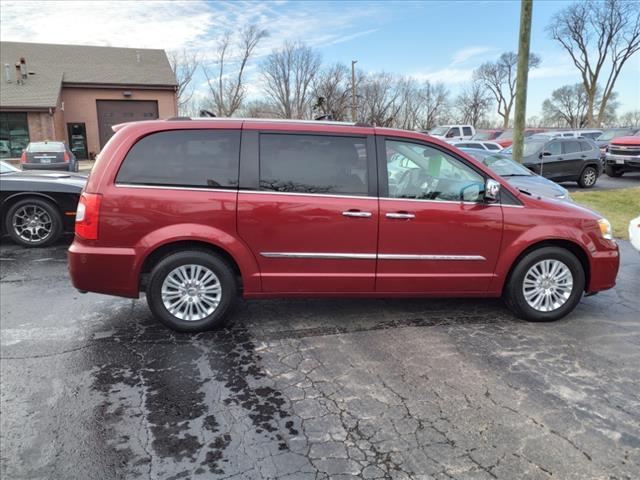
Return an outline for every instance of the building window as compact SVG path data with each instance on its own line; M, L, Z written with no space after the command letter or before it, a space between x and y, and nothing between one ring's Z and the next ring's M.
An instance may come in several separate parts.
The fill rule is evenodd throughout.
M0 115L0 158L15 158L20 157L23 149L25 149L29 142L29 133L27 119L27 114L23 112L2 112Z

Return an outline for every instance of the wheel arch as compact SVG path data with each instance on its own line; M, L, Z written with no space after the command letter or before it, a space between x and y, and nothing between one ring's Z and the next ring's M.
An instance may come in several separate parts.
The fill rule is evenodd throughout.
M585 291L590 284L591 274L591 268L588 255L584 248L577 243L570 240L562 239L546 239L534 243L528 246L518 254L510 266L507 274L501 287L501 292L503 293L509 282L513 271L522 258L533 251L546 247L556 247L563 248L575 255L582 265L585 276Z

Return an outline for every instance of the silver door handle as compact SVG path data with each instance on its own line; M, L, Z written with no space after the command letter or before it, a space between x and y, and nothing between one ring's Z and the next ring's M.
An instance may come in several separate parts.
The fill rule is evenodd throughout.
M367 218L372 216L372 212L352 211L345 211L341 213L343 216L352 217Z
M387 213L386 216L387 218L396 219L411 219L415 218L415 215L410 213Z

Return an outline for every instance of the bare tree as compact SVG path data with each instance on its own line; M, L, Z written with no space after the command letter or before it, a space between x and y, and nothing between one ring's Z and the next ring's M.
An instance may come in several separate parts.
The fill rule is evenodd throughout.
M384 127L393 127L401 110L401 103L400 101L401 91L398 87L398 80L390 74L382 72L376 74L372 74L364 78L359 89L359 95L360 95L358 107L359 110L358 117L364 120L365 122Z
M208 68L203 65L202 69L206 79L211 96L211 103L217 116L230 117L240 108L246 94L244 79L248 63L260 41L267 36L266 30L261 30L255 25L250 25L240 32L239 36L235 41L231 32L226 32L219 41L218 44L213 68ZM230 71L226 71L229 66Z
M635 110L629 111L620 116L618 123L622 126L640 127L640 108Z
M312 82L313 97L316 101L312 108L320 115L330 115L333 120L342 121L349 117L349 111L351 103L351 76L347 66L341 63L336 63L320 71L314 78Z
M516 53L510 52L505 52L495 62L487 62L483 64L474 71L474 80L480 81L491 92L495 99L497 106L497 113L503 118L503 128L509 128L509 121L515 98L516 74L517 61L518 57ZM529 69L539 66L541 61L539 57L532 53L529 59Z
M551 125L558 126L567 126L573 128L582 128L588 125L587 111L588 107L587 93L582 83L572 85L565 85L553 91L550 98L545 100L542 105L542 112L544 120ZM610 97L606 107L606 111L601 116L599 111L596 111L597 116L609 123L615 119L615 111L618 105L615 91ZM600 89L596 87L596 92L595 101L599 105L601 96Z
M608 0L602 1L582 0L567 7L556 14L547 28L551 37L559 42L569 54L574 64L580 72L587 97L587 125L592 126L599 126L604 120L615 83L623 67L630 57L640 49L640 3L620 0ZM597 90L601 77L606 78L599 102L596 101Z
M431 83L427 81L420 87L419 95L421 107L419 116L420 122L419 128L422 130L429 130L446 120L444 118L448 110L449 102L449 93L443 83Z
M304 44L287 42L281 49L273 51L265 60L261 66L261 72L264 85L263 89L266 96L273 104L279 117L299 119L310 117L313 98L312 83L320 67L320 55Z
M481 82L477 81L473 81L470 85L465 88L460 95L456 98L455 105L460 115L460 119L461 123L469 123L478 127L488 113L490 107L492 102L490 94Z
M186 114L185 109L190 102L194 93L194 89L191 84L195 73L200 64L199 54L194 51L183 50L170 52L168 56L171 67L175 75L177 84L177 103L179 114Z

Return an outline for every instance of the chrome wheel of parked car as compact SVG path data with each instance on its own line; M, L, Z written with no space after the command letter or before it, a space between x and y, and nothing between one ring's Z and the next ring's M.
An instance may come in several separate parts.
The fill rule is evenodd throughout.
M31 243L40 243L44 241L51 235L53 222L52 219L46 210L37 205L29 204L20 208L13 214L12 225L17 235L26 242Z
M6 230L10 237L18 244L29 247L40 247L54 242L60 235L62 228L62 220L56 206L47 201L34 198L28 198L15 203L8 211L5 223Z
M219 305L222 294L222 288L219 280L213 271L201 265L187 264L174 269L166 276L162 286L162 302L169 312L180 320L191 321L201 320L212 314Z
M559 308L566 303L572 292L573 288L573 277L570 270L565 264L558 260L548 259L539 262L533 265L525 275L523 285L523 293L528 305L537 311L546 312L550 312Z
M505 286L503 297L507 305L518 317L532 321L552 321L560 319L573 310L580 300L585 289L586 284L585 270L581 262L575 254L569 250L558 246L546 246L531 251L523 256L514 267Z
M148 305L156 317L167 326L178 331L189 332L203 331L222 326L226 321L238 297L239 285L236 272L230 261L213 252L200 249L175 251L165 256L151 267L148 283L145 288Z
M589 188L594 186L596 182L598 177L598 173L594 167L590 166L584 169L582 173L578 182L579 186L583 188Z

